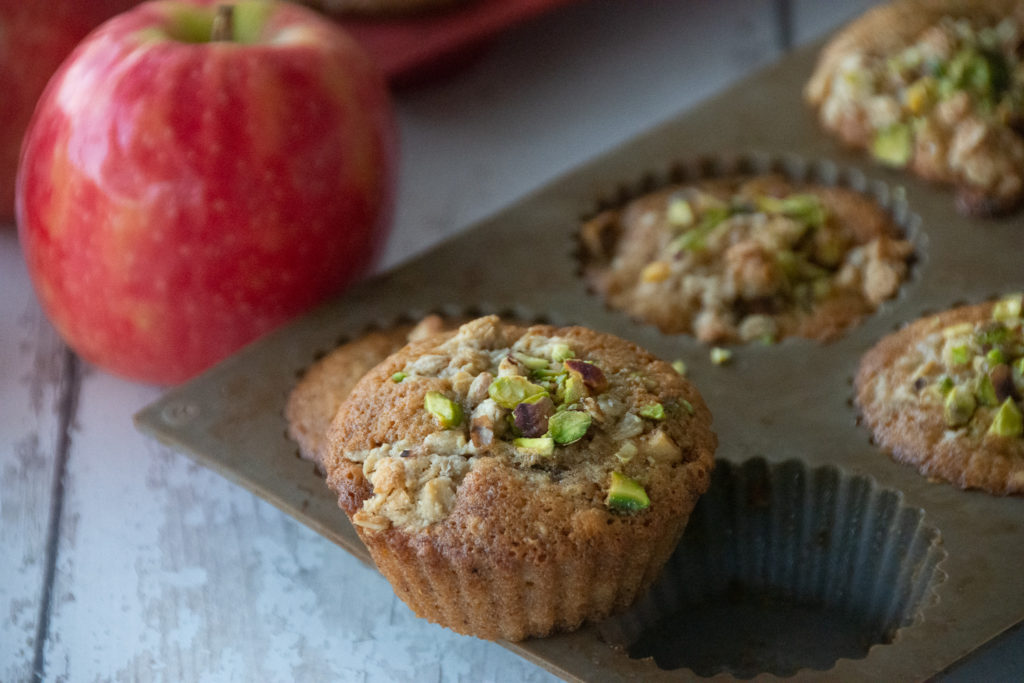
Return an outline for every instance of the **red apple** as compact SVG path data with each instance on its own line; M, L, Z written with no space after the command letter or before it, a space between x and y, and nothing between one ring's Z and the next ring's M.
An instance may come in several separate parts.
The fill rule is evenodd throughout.
M136 4L138 0L51 0L44 2L33 0L0 0L0 94L0 166L0 225L11 223L14 215L14 191L16 170L22 138L38 98L55 70L84 36L106 19Z
M42 95L25 138L17 181L16 208L19 233L33 283L46 312L68 344L84 358L119 375L154 383L176 383L201 371L253 339L340 290L366 271L382 246L392 213L396 149L392 109L385 82L368 56L340 27L313 11L291 4L252 0L235 3L230 40L210 42L216 8L169 0L159 0L138 6L108 21L83 41L58 70Z

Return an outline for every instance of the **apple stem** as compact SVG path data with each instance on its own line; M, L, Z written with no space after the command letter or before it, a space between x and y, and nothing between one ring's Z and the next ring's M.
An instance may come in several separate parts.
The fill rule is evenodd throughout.
M211 42L217 42L232 41L234 38L234 28L233 23L234 6L229 4L226 4L217 6L211 30Z

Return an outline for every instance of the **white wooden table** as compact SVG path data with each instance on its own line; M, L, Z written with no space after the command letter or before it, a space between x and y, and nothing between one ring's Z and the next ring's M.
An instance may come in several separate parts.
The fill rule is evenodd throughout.
M135 431L131 414L160 395L162 389L121 380L80 361L64 347L41 312L29 283L14 230L0 227L0 681L350 681L542 681L552 676L497 645L458 635L415 618L378 574L266 503ZM781 55L787 45L806 43L873 3L868 0L823 3L814 0L585 0L508 31L477 64L445 80L396 94L404 154L396 222L381 268L392 266L507 204L551 178L706 97ZM959 680L1024 677L1024 629L1019 629L947 676Z

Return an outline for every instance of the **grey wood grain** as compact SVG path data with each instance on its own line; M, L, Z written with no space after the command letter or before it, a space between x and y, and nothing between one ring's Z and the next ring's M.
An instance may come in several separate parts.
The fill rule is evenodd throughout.
M57 456L62 433L61 399L67 391L66 350L42 313L31 288L14 229L0 225L0 276L3 282L0 298L0 417L0 573L0 681L19 681L31 678L47 590L48 534L53 506Z

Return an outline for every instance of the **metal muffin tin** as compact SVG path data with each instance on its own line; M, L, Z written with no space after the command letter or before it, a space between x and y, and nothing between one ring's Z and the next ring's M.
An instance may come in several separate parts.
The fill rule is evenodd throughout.
M825 566L867 560L886 535L906 528L905 523L876 523L875 514L914 520L912 532L882 568L900 578L894 595L878 596L878 580L848 583L849 605L878 604L897 614L856 652L822 664L785 656L783 667L725 668L721 675L791 675L796 679L820 677L822 670L841 680L918 680L942 671L1024 619L1024 499L995 497L929 481L875 447L852 406L852 380L860 356L881 337L921 315L1024 288L1020 254L1024 231L1021 216L982 221L956 215L950 191L881 167L841 147L820 130L800 96L819 49L811 45L722 94L577 169L409 263L356 286L340 298L259 341L193 381L171 391L136 415L138 427L265 499L370 564L369 555L311 464L296 457L296 445L287 438L283 404L299 376L319 355L366 330L435 312L457 315L494 312L524 320L579 324L627 338L668 360L682 359L711 409L720 442L715 486L734 490L736 474L762 473L755 502L776 516L830 518L837 529L853 518L866 535L883 536L854 554L826 528L833 551L814 560ZM736 347L733 361L724 367L711 364L707 346L686 335L665 335L605 306L580 279L575 238L581 219L600 207L661 184L702 158L721 168L767 166L851 186L877 197L904 224L916 248L916 263L900 294L838 340L828 344L792 338L771 346ZM639 602L633 613L567 634L505 646L567 680L691 680L716 670L662 669L633 642L662 615ZM756 521L744 527L752 543L771 537L758 554L760 577L790 576L805 559L785 532L768 534ZM778 479L820 482L823 476L832 488L797 505L790 497L795 486L771 483ZM834 515L821 517L820 503L831 500L829 491L869 491ZM662 582L687 565L688 533ZM752 507L751 496L727 496L737 508ZM799 636L788 647L816 650L818 645ZM701 607L679 612L678 620L700 619ZM816 594L796 592L783 597L813 600ZM758 587L786 590L783 584Z

